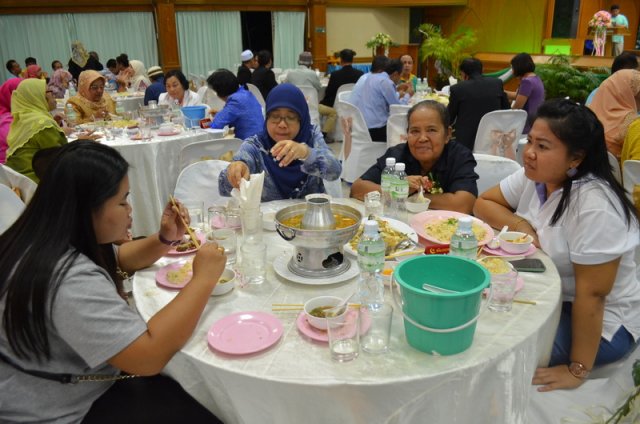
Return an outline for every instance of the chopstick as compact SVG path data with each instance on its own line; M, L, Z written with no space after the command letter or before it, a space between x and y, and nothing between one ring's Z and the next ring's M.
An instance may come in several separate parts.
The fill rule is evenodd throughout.
M513 303L525 304L532 305L537 305L537 302L531 300L517 299L513 299Z
M189 226L186 222L183 216L178 212L178 216L179 216L183 224L186 228L189 235L193 241L197 249L201 248L200 247L200 243L198 239L193 232ZM174 206L179 209L174 197L170 194L170 199L173 205Z

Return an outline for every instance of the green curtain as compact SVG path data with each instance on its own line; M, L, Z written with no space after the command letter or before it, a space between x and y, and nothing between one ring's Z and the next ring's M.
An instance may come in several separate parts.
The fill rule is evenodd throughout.
M80 13L72 15L76 38L82 42L88 51L95 51L99 53L101 63L106 66L107 60L115 57L122 53L126 53L130 60L141 60L147 68L158 65L158 55L153 14L149 12L127 12L125 13Z
M240 12L176 12L177 31L182 69L183 73L189 78L191 74L196 75L208 76L211 71L220 68L225 68L234 72L239 65L242 48L241 21Z
M11 59L15 60L24 68L24 59L28 57L34 57L45 72L51 75L52 71L51 66L52 61L59 60L66 65L70 57L71 31L72 24L68 14L53 14L51 15L0 15L0 57L2 61L3 70L0 74L0 82L4 82L10 75L5 66L6 62Z
M291 69L297 67L297 63L298 55L304 51L304 42L305 12L272 12L273 20L274 41L273 43L274 67L285 69Z

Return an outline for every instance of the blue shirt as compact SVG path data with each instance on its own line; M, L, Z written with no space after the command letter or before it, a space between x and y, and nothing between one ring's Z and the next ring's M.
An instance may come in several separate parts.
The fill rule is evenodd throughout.
M166 91L164 77L160 77L152 83L145 91L144 101L144 105L148 105L149 100L154 100L158 102L160 94L165 93Z
M253 94L241 86L236 92L227 97L225 107L216 114L211 124L211 128L220 129L224 128L225 126L234 127L236 137L243 140L248 138L261 132L264 124L264 119L262 113L262 108Z
M394 83L386 72L382 72L369 75L364 82L361 90L352 92L349 102L356 106L362 112L367 128L380 128L386 126L389 115L389 107L393 104L407 104L410 96L407 94L401 99L398 98L398 94Z
M313 147L309 155L302 165L301 170L308 175L306 182L301 181L300 186L290 194L289 198L304 198L307 194L318 193L326 193L322 179L333 181L339 178L342 168L340 163L326 144L320 131L314 124L313 129ZM241 161L246 163L249 168L251 174L259 173L265 171L264 156L260 152L261 145L256 135L246 139L234 156L232 161ZM265 176L261 202L284 199L283 198L273 180L273 176L265 172ZM220 173L218 180L219 193L224 196L230 196L232 187L227 178L227 169Z

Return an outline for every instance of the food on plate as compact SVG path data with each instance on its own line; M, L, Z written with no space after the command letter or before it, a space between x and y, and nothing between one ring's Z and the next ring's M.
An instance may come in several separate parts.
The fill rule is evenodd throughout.
M442 218L425 223L424 226L425 233L429 236L444 243L449 243L457 228L458 224L458 218ZM478 241L485 239L487 233L485 228L481 224L474 220L472 223L472 230Z
M507 273L511 270L509 265L504 259L498 258L485 258L478 262L483 266L492 274L502 274Z
M134 120L115 120L111 122L111 126L117 128L123 128L136 127L138 126L138 122Z
M182 285L191 279L192 273L192 263L193 262L189 261L185 263L181 267L176 270L172 270L168 271L166 275L166 279L169 283L177 285Z
M385 243L385 256L394 253L394 247L403 240L408 238L408 235L392 228L388 221L381 219L377 219L380 234ZM357 250L357 246L365 225L360 225L359 229L349 243L353 250Z
M320 306L313 309L309 312L309 314L315 317L322 318L330 318L338 315L337 311L333 311L329 312L328 309L334 308L334 305L329 305L327 306Z
M354 218L340 214L333 214L336 225L336 229L340 229L349 227L355 224L357 222ZM300 228L301 224L304 214L300 214L288 218L280 222L285 226L292 228Z

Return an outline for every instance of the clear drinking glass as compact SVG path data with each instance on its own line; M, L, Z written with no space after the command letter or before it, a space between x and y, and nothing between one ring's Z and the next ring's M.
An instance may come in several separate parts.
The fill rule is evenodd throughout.
M204 205L204 201L187 201L183 202L184 206L188 209L189 213L190 221L190 226L202 232L205 232L204 223L204 218L203 220L204 212L203 213Z
M241 263L240 267L242 276L243 284L263 284L266 278L266 246L262 241L248 240L250 241L244 240L241 246Z
M362 349L369 353L383 353L388 351L389 345L393 312L393 308L390 304L384 303L378 303L376 304L370 304L361 311L361 321L370 320L370 325L367 331L361 337Z
M220 246L224 248L227 259L227 264L234 264L236 261L237 239L235 231L231 229L218 229L212 231L207 234L207 240L216 242Z
M327 328L331 358L336 361L341 362L347 362L356 359L360 352L360 309L352 309L347 312L347 316L343 321L340 317L327 318Z
M488 308L492 311L497 312L506 312L511 311L517 283L518 273L515 269L511 269L509 272L501 274L491 274L491 284L492 296L489 302Z
M262 241L263 223L263 215L259 208L254 209L248 209L242 210L240 215L242 228L243 237L245 242L252 240Z

